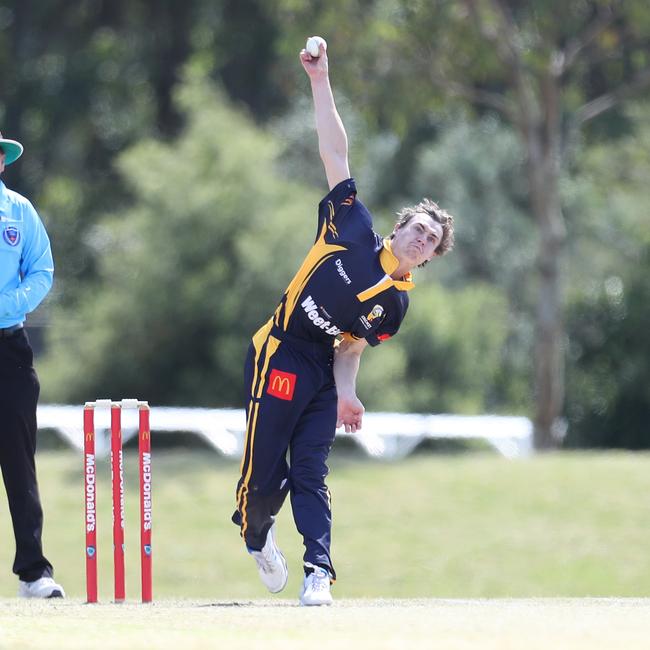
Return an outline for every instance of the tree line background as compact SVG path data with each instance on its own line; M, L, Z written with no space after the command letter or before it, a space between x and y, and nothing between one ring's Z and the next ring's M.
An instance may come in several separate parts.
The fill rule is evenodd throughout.
M650 444L650 232L647 206L650 171L650 12L645 1L581 0L370 0L314 2L299 0L84 0L0 1L0 129L26 146L25 155L2 175L6 184L34 201L50 232L56 264L56 284L44 307L28 319L34 333L44 332L39 363L43 401L77 403L107 395L134 395L160 405L242 406L242 364L250 336L272 310L313 239L317 203L328 190L317 150L309 86L296 55L309 34L321 34L328 40L332 83L350 141L352 173L380 231L389 234L397 209L428 195L457 217L456 249L419 273L408 316L398 337L364 355L358 391L368 410L473 413L519 413L534 418L537 448L582 446L647 448Z

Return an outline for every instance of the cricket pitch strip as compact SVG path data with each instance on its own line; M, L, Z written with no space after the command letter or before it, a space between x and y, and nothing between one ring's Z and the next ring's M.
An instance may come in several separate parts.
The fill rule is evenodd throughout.
M0 647L4 650L16 648L121 649L144 647L187 650L212 647L228 650L250 650L255 648L291 650L313 646L381 650L434 648L448 650L570 649L575 650L646 649L650 635L650 599L614 598L566 599L543 598L539 599L338 599L332 607L311 608L299 607L296 600L279 599L227 601L191 600L161 600L145 606L135 601L118 604L86 604L77 599L38 601L0 599Z

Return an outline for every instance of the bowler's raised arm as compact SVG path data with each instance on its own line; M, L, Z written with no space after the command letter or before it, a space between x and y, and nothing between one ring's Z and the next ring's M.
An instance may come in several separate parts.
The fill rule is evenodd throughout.
M319 57L313 57L304 48L300 53L300 58L302 65L310 79L314 104L320 156L325 168L330 190L340 182L350 177L348 158L348 145L346 132L337 110L329 80L327 51L325 46L322 42L319 47Z

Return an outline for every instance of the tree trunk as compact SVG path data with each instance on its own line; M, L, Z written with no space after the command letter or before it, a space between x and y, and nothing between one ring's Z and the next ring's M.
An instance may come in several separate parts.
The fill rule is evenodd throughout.
M537 260L538 280L536 318L536 339L534 360L535 386L534 446L538 451L556 448L561 440L561 416L564 403L564 327L562 277L562 259L566 237L565 225L558 194L560 163L556 148L543 142L543 136L538 134L528 141L528 164L532 205L539 231L539 246Z
M539 280L536 317L535 372L535 395L536 409L534 421L534 444L536 449L541 450L557 447L560 441L560 418L564 402L563 295L561 283L561 261L564 239L556 236L553 232L543 229L540 234L540 247L538 253L538 266Z

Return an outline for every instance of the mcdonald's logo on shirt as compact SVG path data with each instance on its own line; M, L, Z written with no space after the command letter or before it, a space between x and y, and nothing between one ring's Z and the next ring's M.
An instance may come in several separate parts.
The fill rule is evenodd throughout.
M272 369L269 379L269 385L266 393L283 400L291 401L293 397L297 375L293 373Z

